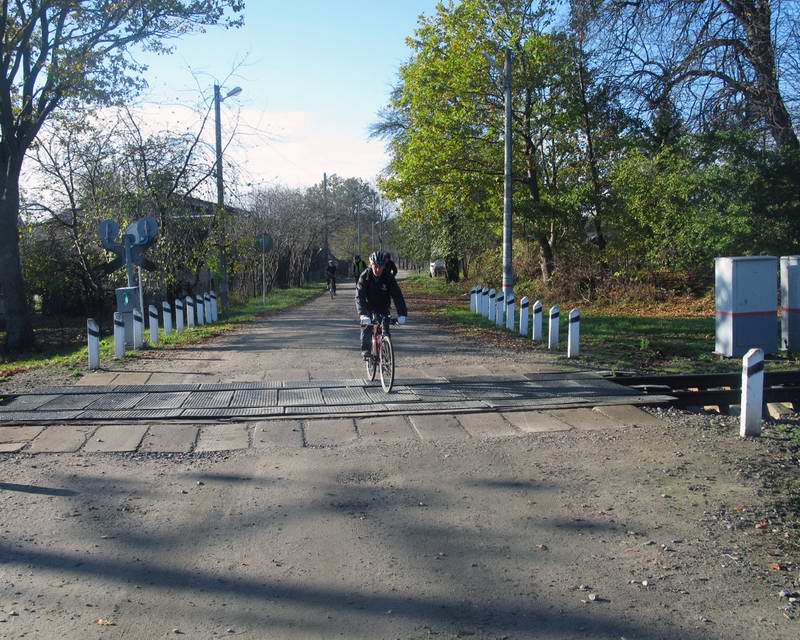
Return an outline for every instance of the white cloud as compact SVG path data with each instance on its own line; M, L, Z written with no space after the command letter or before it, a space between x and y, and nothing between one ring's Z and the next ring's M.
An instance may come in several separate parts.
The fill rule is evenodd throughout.
M246 108L235 110L226 104L223 110L222 124L224 144L229 138L233 129L236 133L226 152L226 159L238 167L243 181L255 184L284 184L290 186L306 186L320 181L324 172L345 177L359 177L370 180L375 178L388 161L383 142L368 140L366 132L353 128L339 128L324 121L323 114L312 112L279 112ZM185 106L144 104L131 109L145 124L145 133L167 130L178 132L199 130L203 115ZM210 145L214 145L214 123L212 114L205 127L203 141Z

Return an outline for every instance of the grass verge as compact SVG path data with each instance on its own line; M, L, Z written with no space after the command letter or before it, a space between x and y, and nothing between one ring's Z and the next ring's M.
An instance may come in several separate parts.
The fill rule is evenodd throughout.
M581 355L572 361L576 364L605 369L660 373L724 372L741 370L741 360L737 358L723 358L713 353L715 338L715 317L682 317L666 306L662 317L650 313L645 317L632 315L629 309L622 308L618 314L606 304L602 307L581 306ZM518 314L514 334L499 328L484 318L469 311L469 283L446 283L441 279L432 279L425 276L412 276L402 283L407 295L419 307L449 324L462 328L471 335L482 333L513 347L526 343L526 347L542 349L547 347L531 342L532 317L526 339L518 335ZM800 368L800 360L797 356L781 354L767 361L767 369L772 370ZM559 329L560 353L565 354L566 348L569 304L561 307ZM543 331L547 336L547 321L545 317ZM545 302L545 315L551 303Z
M286 309L316 297L322 293L322 284L312 283L302 287L270 291L263 303L261 296L253 298L243 304L233 306L221 313L218 323L198 326L180 333L174 332L169 336L164 335L163 328L159 333L158 349L167 349L202 343L217 336L227 333L268 314ZM88 360L88 347L84 344L48 352L27 354L16 360L0 364L0 379L7 379L16 374L33 369L49 367L71 369L76 377L80 376ZM100 351L101 361L108 361L114 357L113 335L100 340ZM126 357L135 358L145 352L135 351L127 351ZM145 335L149 340L149 329Z

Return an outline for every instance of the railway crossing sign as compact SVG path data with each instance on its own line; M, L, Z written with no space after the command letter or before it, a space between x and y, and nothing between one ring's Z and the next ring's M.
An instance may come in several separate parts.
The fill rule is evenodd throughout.
M120 243L117 239L120 229L116 221L112 220L104 220L99 225L99 234L101 243L103 247L118 256L112 262L106 265L105 270L109 273L125 265L129 268L129 286L131 286L132 265L137 265L148 271L153 271L157 269L157 265L143 255L144 251L155 242L159 229L158 221L149 216L133 222L127 228Z
M269 251L273 248L273 239L271 235L266 233L262 233L257 236L257 243L263 254Z

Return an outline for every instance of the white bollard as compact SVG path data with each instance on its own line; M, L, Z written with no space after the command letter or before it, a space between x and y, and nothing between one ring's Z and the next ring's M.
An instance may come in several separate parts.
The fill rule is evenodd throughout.
M205 293L203 297L204 303L204 319L206 324L212 324L211 298L209 293Z
M533 317L532 340L536 342L542 342L543 334L543 305L541 301L537 300L533 306Z
M195 325L195 319L194 298L191 296L187 296L185 301L187 324L189 328L193 328Z
M94 319L90 318L87 321L88 356L89 369L96 370L100 368L100 331L97 323Z
M137 307L133 311L133 327L134 349L138 350L143 348L144 340L144 320L141 313Z
M520 313L519 334L522 336L527 337L528 329L529 298L523 297L520 304Z
M514 325L515 321L515 297L513 292L510 292L506 301L506 329L513 332L515 327Z
M117 312L113 313L114 335L114 357L117 359L123 359L125 355L125 324L121 313Z
M568 339L567 357L572 358L579 355L580 329L580 314L578 309L572 309L569 314Z
M551 307L549 312L548 339L548 349L553 350L557 350L559 345L559 321L560 311L558 306Z
M742 383L740 422L740 437L757 436L761 434L763 411L764 361L764 353L762 349L754 348L749 350L743 358Z
M486 316L487 312L486 307L488 299L488 288L482 286L479 299L479 308L478 313L482 316Z
M172 310L170 305L168 301L163 301L162 306L163 324L165 337L171 335L172 331Z
M504 320L503 316L505 307L504 295L501 291L496 299L495 322L496 326L501 327L503 326Z
M149 317L150 341L151 346L155 346L158 341L158 337L159 327L158 322L159 316L157 307L154 305L149 305L148 311Z
M482 302L482 306L481 315L488 319L489 315L489 294L490 290L487 286L483 289Z
M205 324L204 319L205 318L203 304L203 299L201 295L196 295L195 300L196 322L199 327Z
M495 289L490 289L489 293L488 320L493 323L495 319L496 307L495 301L496 297L496 293Z
M213 323L218 321L218 303L216 293L212 290L210 296L211 300L212 318Z
M470 291L470 312L474 312L475 291L475 287L472 287Z

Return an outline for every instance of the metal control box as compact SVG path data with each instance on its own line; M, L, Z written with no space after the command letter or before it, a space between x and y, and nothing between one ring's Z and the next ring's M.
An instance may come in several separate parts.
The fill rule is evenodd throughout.
M125 287L115 289L116 296L117 310L120 313L132 313L134 309L141 309L139 298L139 291L138 287Z
M800 256L785 256L780 258L780 301L781 311L781 349L789 351L800 351Z
M777 300L778 294L778 258L770 256L754 256L750 257L720 257L715 259L716 353L730 357L741 357L751 348L760 348L766 353L776 353L778 348Z

